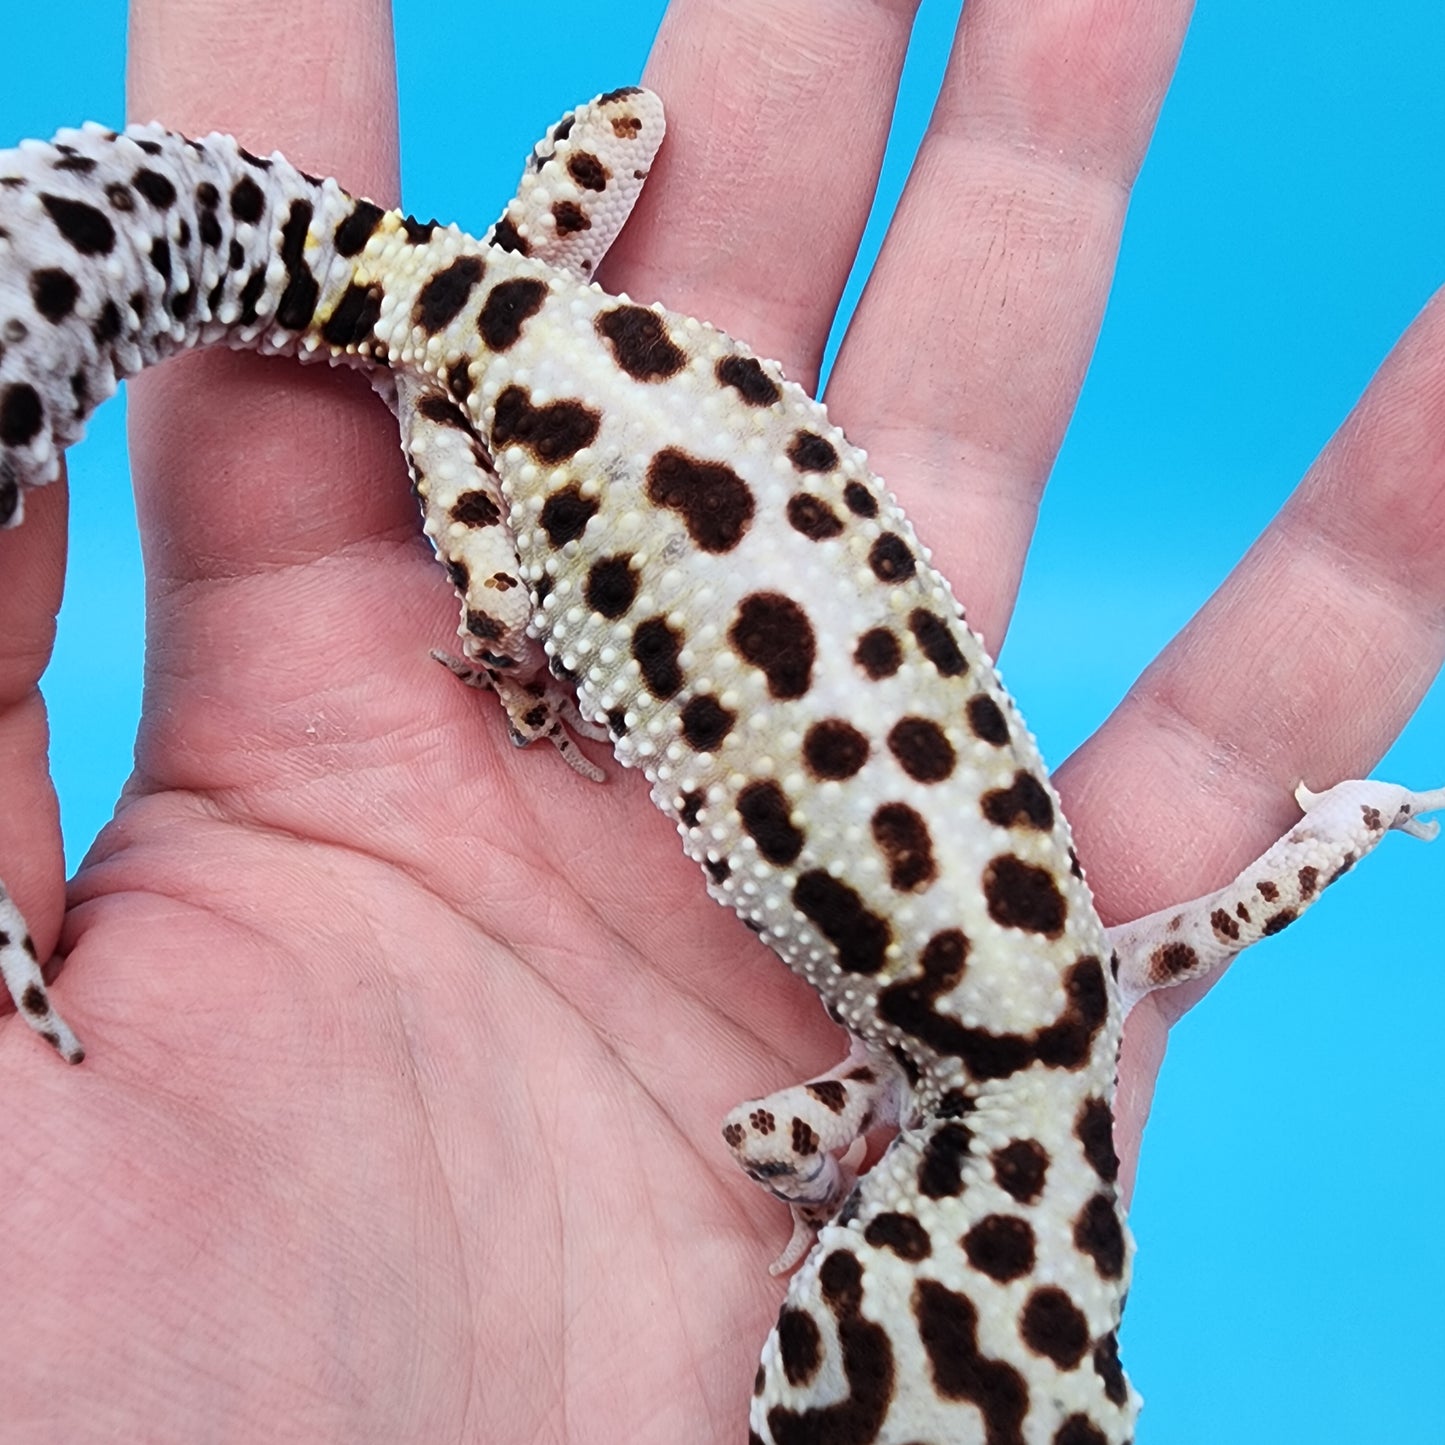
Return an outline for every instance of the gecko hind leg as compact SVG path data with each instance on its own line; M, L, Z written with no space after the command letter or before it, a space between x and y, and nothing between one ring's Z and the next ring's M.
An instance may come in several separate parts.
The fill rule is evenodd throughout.
M1395 828L1427 841L1438 834L1438 823L1423 823L1419 816L1445 807L1445 788L1422 792L1371 780L1342 782L1319 794L1299 785L1295 795L1305 816L1230 883L1218 891L1107 931L1118 962L1118 980L1126 1012L1150 991L1210 976L1251 943L1281 931L1317 900L1328 885L1339 878Z
M872 1049L856 1037L851 1039L849 1054L840 1064L808 1081L738 1105L725 1118L721 1132L740 1167L756 1182L791 1208L793 1235L769 1270L776 1275L792 1269L810 1249L817 1229L831 1219L853 1188L866 1148L864 1135L877 1124L898 1125L908 1085L894 1060Z
M84 1049L70 1027L52 1006L28 927L2 882L0 882L0 977L14 1002L20 1016L69 1063L80 1063L85 1055Z

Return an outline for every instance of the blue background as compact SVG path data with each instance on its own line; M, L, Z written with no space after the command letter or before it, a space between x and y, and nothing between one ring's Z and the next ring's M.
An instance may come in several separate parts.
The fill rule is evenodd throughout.
M1105 716L1152 654L1198 607L1278 506L1358 395L1389 346L1445 275L1444 8L1414 0L1377 0L1368 13L1344 0L1215 0L1200 9L1132 204L1120 267L1096 357L1057 469L1004 664L1048 758L1059 761ZM1397 837L1306 921L1250 958L1175 1033L1150 1129L1133 1220L1141 1249L1126 1327L1126 1362L1149 1403L1140 1440L1165 1445L1439 1440L1445 1351L1444 1100L1439 1049L1445 1002L1440 921L1445 851ZM656 0L611 7L604 30L582 0L549 0L544 21L523 0L398 2L406 203L477 230L495 216L534 138L577 99L637 78L663 5ZM142 661L141 582L123 448L123 405L103 407L73 459L76 536L60 645L45 684L54 723L53 757L73 864L106 818L129 767ZM72 0L8 22L0 142L49 133L62 123L121 119L124 10L119 0ZM925 0L870 241L896 198L943 67L958 6ZM1419 787L1445 782L1445 689L1438 685L1380 772Z

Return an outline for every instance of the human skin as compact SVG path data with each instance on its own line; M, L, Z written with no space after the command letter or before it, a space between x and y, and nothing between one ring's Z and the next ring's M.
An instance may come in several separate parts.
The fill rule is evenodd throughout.
M420 537L389 417L359 378L219 353L176 361L133 385L133 459L149 583L147 687L135 778L66 899L38 680L48 654L63 562L64 489L30 497L25 528L0 538L0 861L43 951L58 939L67 961L57 998L92 1051L80 1070L62 1068L13 1017L0 1030L0 1077L10 1121L0 1167L7 1306L0 1313L0 1391L8 1440L707 1443L740 1437L753 1360L778 1304L764 1266L787 1234L782 1210L734 1172L716 1125L735 1100L826 1068L842 1051L813 996L707 896L636 774L589 785L548 752L514 752L494 709L426 657L455 627L455 603ZM830 411L902 499L992 648L1001 641L1041 493L1094 345L1131 184L1176 58L1189 7L1152 0L971 0L931 134L829 384ZM1435 301L1415 323L1285 510L1208 605L1056 778L1106 923L1134 917L1217 886L1293 821L1292 787L1366 773L1419 701L1445 649L1445 310ZM670 138L603 283L722 325L810 387L872 195L913 5L691 0L673 5L645 77L668 101ZM130 110L193 133L222 129L387 202L397 195L389 7L372 0L136 0ZM1168 1026L1199 990L1146 999L1130 1020L1121 1068L1119 1142L1129 1178Z

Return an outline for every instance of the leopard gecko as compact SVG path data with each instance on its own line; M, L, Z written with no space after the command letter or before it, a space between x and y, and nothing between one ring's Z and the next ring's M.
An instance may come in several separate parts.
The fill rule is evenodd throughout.
M117 133L92 125L0 155L0 525L19 524L26 492L55 478L61 453L120 379L187 347L217 344L363 367L395 411L426 531L462 600L460 677L497 693L518 744L547 738L579 772L599 774L568 733L609 739L620 762L642 768L714 895L811 984L851 1039L847 1059L824 1075L734 1110L722 1135L744 1169L793 1209L794 1235L777 1267L797 1265L755 1378L749 1445L1122 1445L1133 1438L1138 1401L1120 1366L1116 1343L1132 1248L1117 1196L1111 1096L1123 1013L1150 989L1204 976L1257 937L1279 931L1391 828L1431 837L1419 814L1445 805L1445 794L1359 781L1299 796L1304 821L1219 893L1105 932L1037 749L949 588L894 500L817 404L770 362L705 323L603 292L588 279L633 205L664 130L660 103L647 91L625 88L568 114L533 151L517 195L484 241L383 208L218 135L191 141L152 124ZM0 970L22 1016L69 1060L83 1051L50 1000L23 918L0 888ZM863 1134L878 1124L897 1130L881 1160L859 1176Z

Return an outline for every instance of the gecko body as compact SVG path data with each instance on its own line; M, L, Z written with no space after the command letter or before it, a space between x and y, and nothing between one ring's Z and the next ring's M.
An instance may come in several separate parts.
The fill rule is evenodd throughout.
M600 291L588 278L628 212L663 133L656 97L630 89L602 97L557 125L535 152L517 198L485 241L378 207L221 136L193 142L156 127L80 130L0 156L0 523L18 523L26 491L54 477L61 453L118 379L186 347L221 344L366 368L396 412L427 531L463 600L461 677L498 692L516 741L548 738L579 771L596 773L567 730L608 737L620 762L643 769L711 891L816 990L853 1045L837 1070L733 1111L723 1135L745 1169L792 1206L799 1228L787 1264L809 1245L758 1368L748 1439L768 1445L1125 1445L1139 1407L1116 1352L1132 1249L1117 1195L1111 1097L1125 999L1212 968L1254 934L1208 922L1226 909L1263 907L1254 880L1113 943L1098 920L1043 760L956 600L897 504L818 404L771 363L706 323ZM1353 794L1260 875L1283 904L1254 924L1307 906L1351 855L1445 798L1357 783ZM0 890L0 968L26 1019L71 1058L80 1048L50 1002L19 915ZM882 1160L858 1179L859 1138L880 1122L898 1129Z

